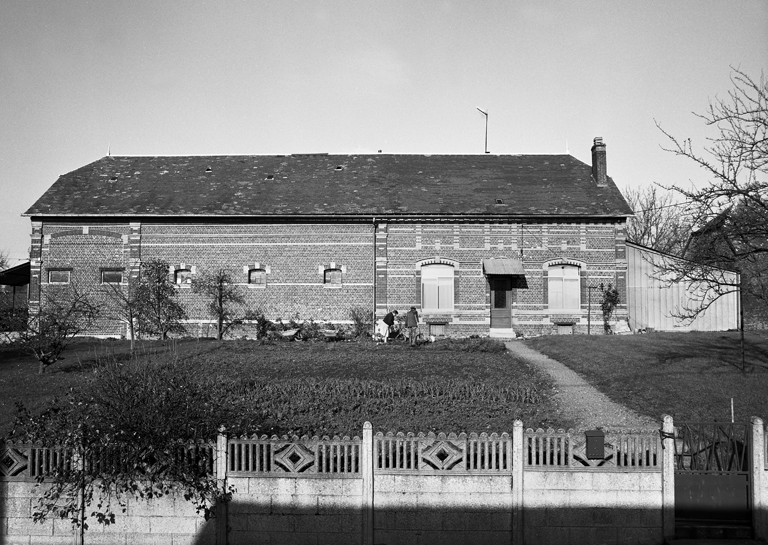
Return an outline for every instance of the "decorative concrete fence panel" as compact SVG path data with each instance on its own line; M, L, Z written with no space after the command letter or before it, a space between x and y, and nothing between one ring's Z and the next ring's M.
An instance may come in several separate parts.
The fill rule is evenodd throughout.
M359 544L363 535L362 516L361 438L357 437L279 437L231 438L228 443L227 483L234 486L237 491L228 507L228 545L250 544L255 542L276 543L320 543Z
M203 464L205 471L236 490L230 502L217 507L215 518L206 522L185 499L174 494L149 501L130 498L114 525L104 528L93 522L86 543L121 544L167 543L176 544L313 543L402 545L414 543L511 544L517 545L625 543L639 545L657 545L675 533L675 428L671 418L666 416L661 430L616 432L526 429L517 421L511 434L374 434L367 422L360 437L218 437L217 443L188 445L178 451L177 464ZM31 520L41 491L35 482L53 471L79 463L95 472L125 463L114 450L104 450L77 462L65 450L10 443L0 448L0 542L6 544L76 544L76 534L68 521L48 520L38 525ZM750 446L754 537L766 538L768 485L765 431L761 419L753 419Z
M597 435L597 445L593 445L594 453L587 445L587 431L527 429L523 441L525 465L523 489L524 532L526 545L606 543L658 544L663 534L662 505L662 449L659 430L611 432Z

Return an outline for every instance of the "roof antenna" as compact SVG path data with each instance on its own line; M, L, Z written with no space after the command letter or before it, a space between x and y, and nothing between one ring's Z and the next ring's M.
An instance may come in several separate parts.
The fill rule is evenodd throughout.
M108 141L108 156L111 156L111 141Z
M487 155L489 153L488 148L488 139L487 135L488 131L488 110L486 109L485 111L477 107L476 109L485 116L485 146L484 151Z

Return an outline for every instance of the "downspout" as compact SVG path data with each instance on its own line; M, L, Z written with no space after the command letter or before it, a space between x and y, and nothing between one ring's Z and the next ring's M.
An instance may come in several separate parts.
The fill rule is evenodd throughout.
M372 270L373 274L373 311L372 328L373 326L372 336L375 335L376 329L376 319L377 299L376 295L377 279L376 239L376 235L377 225L375 215L372 219L373 233L373 266Z

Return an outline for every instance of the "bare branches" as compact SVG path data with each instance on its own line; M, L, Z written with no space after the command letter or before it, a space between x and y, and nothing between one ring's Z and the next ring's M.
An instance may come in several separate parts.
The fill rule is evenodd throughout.
M101 310L88 296L72 287L64 292L51 292L45 293L41 308L36 314L30 316L26 324L19 324L17 337L14 342L24 350L34 355L39 362L38 374L43 374L45 370L59 360L63 351L73 339L91 326Z
M665 150L692 161L702 169L708 182L704 187L688 189L679 186L671 187L688 202L693 231L684 255L685 261L666 263L661 270L663 276L687 282L698 296L691 299L694 304L682 314L695 315L697 304L700 312L718 298L738 290L735 272L741 273L744 291L758 298L768 300L766 262L768 254L768 84L764 76L756 80L734 67L731 78L733 89L724 97L711 100L706 111L696 115L715 131L715 135L706 139L700 150L696 149L691 139L678 139L657 125L669 142Z
M197 293L204 295L208 298L207 310L217 320L217 339L222 340L226 333L233 327L242 323L242 317L236 314L236 308L244 303L244 299L237 287L233 285L232 276L224 269L220 269L214 272L205 273L193 283L193 290Z
M678 206L674 201L674 194L654 186L635 189L630 188L625 191L625 197L628 203L635 213L634 217L630 218L627 225L627 238L632 242L666 253L677 255L681 255L685 247L690 229L690 224L682 204Z

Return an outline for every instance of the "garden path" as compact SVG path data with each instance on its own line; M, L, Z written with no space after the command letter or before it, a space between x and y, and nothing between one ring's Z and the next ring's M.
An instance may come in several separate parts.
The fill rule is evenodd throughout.
M527 346L520 341L510 341L506 343L508 351L516 356L523 359L551 376L554 381L557 404L562 414L575 422L575 427L582 429L602 429L606 431L625 428L644 429L660 428L660 422L647 416L641 415L630 409L612 401L604 394L589 384L583 378L563 364Z

